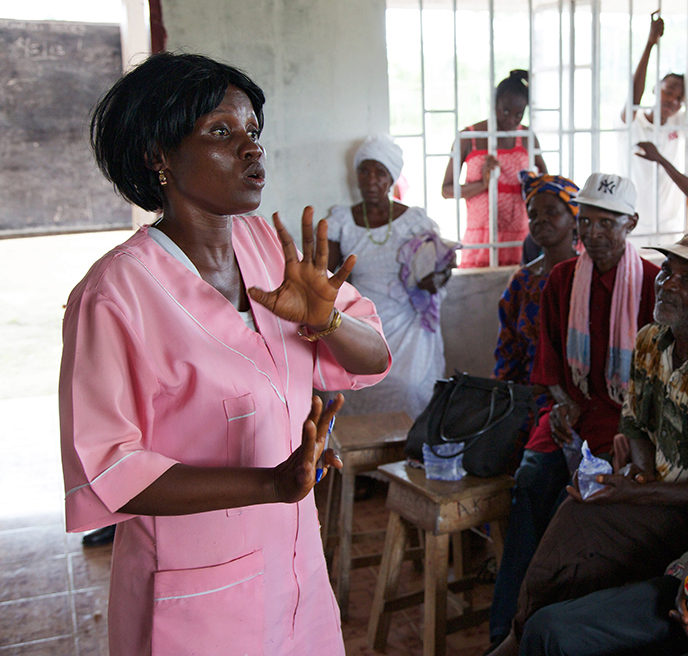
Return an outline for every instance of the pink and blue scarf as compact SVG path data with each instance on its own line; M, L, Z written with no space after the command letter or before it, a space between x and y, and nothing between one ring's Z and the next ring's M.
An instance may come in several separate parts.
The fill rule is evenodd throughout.
M628 386L631 361L637 330L637 319L643 283L643 270L641 258L630 242L626 242L625 252L618 264L612 295L610 314L610 327L608 355L605 371L605 379L609 395L616 403L622 403ZM589 398L588 379L590 368L590 293L594 262L584 251L577 260L572 287L567 336L567 360L572 372L573 383Z

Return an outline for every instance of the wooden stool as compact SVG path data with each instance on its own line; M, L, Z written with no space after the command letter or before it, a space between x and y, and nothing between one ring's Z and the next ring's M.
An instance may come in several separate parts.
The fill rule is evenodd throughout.
M339 603L342 619L346 619L348 614L349 581L351 569L380 563L380 555L351 558L352 531L355 478L358 473L374 470L380 465L396 461L404 457L404 450L407 434L412 424L410 417L405 412L344 416L338 417L329 444L339 455L343 463L342 475L331 475L324 521L322 525L322 538L329 566L331 565L334 548L338 544L338 554L336 572L336 595Z
M498 564L501 558L503 546L503 534L510 507L513 479L507 475L490 478L467 476L459 481L444 481L426 480L424 470L412 468L402 461L381 466L378 470L389 482L387 507L390 511L382 561L378 576L368 629L368 642L374 649L381 650L385 648L392 612L424 602L423 656L445 655L446 634L481 623L488 617L489 608L473 609L470 603L459 617L447 621L447 589L457 592L470 591L475 580L463 577L460 546L456 543L454 572L458 580L448 584L449 539L451 535L490 522ZM404 521L423 529L425 533L424 591L397 597L397 592L401 565L406 545L406 533Z

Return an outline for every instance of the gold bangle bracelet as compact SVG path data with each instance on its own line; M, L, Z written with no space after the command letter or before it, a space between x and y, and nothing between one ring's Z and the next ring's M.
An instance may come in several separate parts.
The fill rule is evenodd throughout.
M314 333L309 333L307 328L304 324L298 329L297 334L304 339L310 342L316 341L323 337L332 334L341 324L342 320L342 316L340 312L337 308L333 308L333 315L328 327L321 331Z

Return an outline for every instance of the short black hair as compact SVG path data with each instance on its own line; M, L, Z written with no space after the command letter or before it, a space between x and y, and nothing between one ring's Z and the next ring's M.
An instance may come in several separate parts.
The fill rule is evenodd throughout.
M496 88L496 100L498 100L504 95L508 93L524 98L527 104L529 101L529 75L527 70L519 69L511 70L509 76L501 81Z
M117 81L94 108L90 125L90 140L98 166L124 198L148 211L156 211L163 207L163 197L157 174L151 166L163 154L173 151L193 129L196 120L219 106L229 85L237 87L248 96L262 130L264 122L263 109L265 98L263 91L242 71L204 56L195 54L174 54L165 52L153 55Z
M674 73L676 72L670 72L663 77L661 81L664 81L671 78L675 78L681 82L683 90L682 98L685 97L685 78L684 74Z

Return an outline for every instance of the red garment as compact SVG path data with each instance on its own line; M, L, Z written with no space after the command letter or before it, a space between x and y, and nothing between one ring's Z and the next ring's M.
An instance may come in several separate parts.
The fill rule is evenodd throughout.
M498 216L497 241L523 241L528 233L528 220L526 206L521 195L521 186L518 175L521 170L528 169L529 161L527 148L522 144L522 138L517 136L514 148L496 150L501 172L498 181L498 191L497 210ZM489 242L489 195L487 190L467 200L467 227L462 238L463 245ZM465 160L466 166L466 182L473 182L481 179L483 166L488 154L488 150L477 150L474 138L472 148ZM489 267L489 251L485 249L476 250L467 249L462 251L460 268ZM509 265L521 263L522 246L498 249L498 265Z
M574 428L589 445L594 454L610 452L614 435L618 432L621 406L613 401L608 395L605 378L610 323L609 316L617 267L601 275L596 266L593 271L590 299L590 320L595 322L590 331L591 369L589 380L590 398L585 398L578 387L574 385L566 357L566 342L569 310L576 257L555 266L542 293L540 313L540 337L531 375L531 383L549 386L559 384L580 407L581 415ZM653 321L654 298L654 280L659 270L657 266L643 259L643 282L637 324L638 329ZM544 409L538 423L531 432L526 448L541 452L552 452L558 448L552 439L549 421L549 409Z

